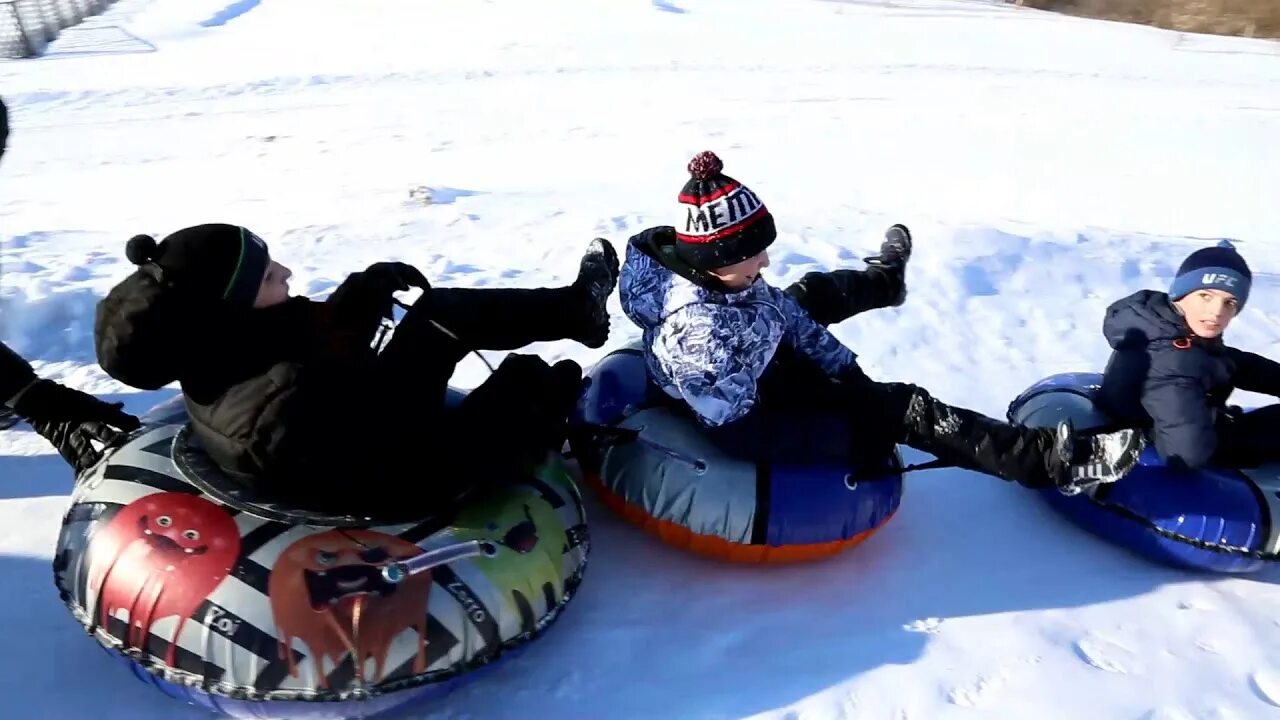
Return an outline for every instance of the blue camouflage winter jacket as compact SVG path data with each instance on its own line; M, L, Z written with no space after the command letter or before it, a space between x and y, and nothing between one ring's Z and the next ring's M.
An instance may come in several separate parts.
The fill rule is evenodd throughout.
M1104 334L1114 350L1106 367L1102 387L1097 397L1100 406L1120 423L1150 428L1154 445L1164 461L1174 467L1197 468L1209 463L1218 447L1218 421L1234 388L1274 395L1280 394L1280 364L1254 354L1228 347L1219 339L1209 340L1195 336L1165 292L1143 290L1110 305L1104 321Z
M670 396L684 400L706 426L716 427L742 419L757 401L757 383L781 345L788 345L834 379L859 372L855 354L809 316L791 296L759 279L746 289L738 292L722 292L705 288L674 272L658 260L658 246L674 242L674 230L657 226L630 239L619 282L622 309L643 331L643 349L650 378Z

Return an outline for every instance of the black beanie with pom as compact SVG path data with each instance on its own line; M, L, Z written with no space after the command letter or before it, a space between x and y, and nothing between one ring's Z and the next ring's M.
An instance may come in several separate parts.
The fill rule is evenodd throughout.
M743 184L723 173L724 163L712 152L704 151L693 158L688 165L690 176L679 193L680 214L675 225L677 255L690 266L700 270L709 271L735 264L759 254L775 241L777 233L773 217L759 198Z
M252 307L270 261L267 245L262 239L244 227L226 224L205 224L179 230L158 243L149 235L139 235L130 239L126 246L126 256L133 264L141 266L153 263L163 270L166 282L204 299L225 301L240 307Z
M138 235L128 241L125 254L138 268L113 288L96 307L94 337L98 363L112 377L134 387L153 390L180 379L192 358L202 354L192 350L209 331L210 324L224 313L248 311L254 303L270 259L265 242L246 229L235 225L213 224L190 227L174 233L158 243L149 235Z

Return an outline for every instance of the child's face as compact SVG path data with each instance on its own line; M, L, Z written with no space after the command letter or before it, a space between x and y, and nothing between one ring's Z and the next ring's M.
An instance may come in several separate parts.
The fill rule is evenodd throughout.
M1220 337L1239 310L1238 300L1228 292L1215 289L1202 289L1193 292L1174 302L1184 316L1187 323L1194 334L1203 338L1211 339Z
M289 288L288 281L292 274L291 270L271 259L254 303L254 309L261 309L271 307L287 301L289 297Z
M722 281L728 289L736 291L746 289L759 277L761 271L770 265L767 250L752 257L735 264L714 270L709 273Z

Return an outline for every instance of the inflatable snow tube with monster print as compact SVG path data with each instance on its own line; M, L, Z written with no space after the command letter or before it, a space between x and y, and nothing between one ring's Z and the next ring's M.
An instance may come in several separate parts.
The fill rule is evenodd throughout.
M891 518L899 506L903 490L901 458L895 448L877 467L855 471L845 463L800 456L770 463L731 457L707 441L696 421L672 409L671 404L655 397L662 392L648 381L643 355L636 343L609 354L587 373L591 381L579 404L578 413L587 424L618 430L620 439L613 442L579 443L574 444L586 483L592 486L610 509L668 544L721 560L753 564L771 564L815 559L837 554L865 540ZM811 432L824 433L823 423L816 416Z
M558 454L501 489L466 500L449 515L388 522L348 516L323 516L255 501L214 469L191 435L180 396L152 410L129 440L77 480L54 559L55 583L72 614L107 651L125 662L137 677L173 697L234 717L346 718L370 717L440 696L487 665L530 641L555 620L582 580L589 548L581 497Z
M1271 464L1246 471L1210 466L1193 471L1176 472L1164 464L1153 446L1146 447L1135 470L1121 480L1070 497L1051 489L1041 494L1059 512L1088 531L1157 562L1196 570L1227 573L1251 573L1276 564L1280 557L1280 464ZM1009 405L1008 417L1011 422L1038 427L1055 427L1062 419L1070 419L1077 430L1105 429L1115 424L1094 405L1094 394L1101 385L1101 373L1066 373L1050 376L1030 386Z

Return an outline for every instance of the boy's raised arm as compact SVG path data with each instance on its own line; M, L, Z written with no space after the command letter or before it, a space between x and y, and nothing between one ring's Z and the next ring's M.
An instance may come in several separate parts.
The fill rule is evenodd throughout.
M1231 353L1237 369L1236 379L1238 388L1244 390L1268 395L1280 398L1280 363L1276 362L1257 354L1232 348Z

